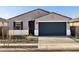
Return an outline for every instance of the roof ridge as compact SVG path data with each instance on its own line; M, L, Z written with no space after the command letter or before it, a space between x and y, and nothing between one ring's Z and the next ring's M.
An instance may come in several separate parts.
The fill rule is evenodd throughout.
M11 18L15 18L22 15L30 13L34 11L39 10L46 12L50 14L54 13L55 14L68 18L73 19L71 17L65 16L61 14L54 12L52 12L39 8L32 10L21 14L10 18L7 20L13 19ZM47 13L46 15L48 15ZM42 15L41 17L43 17ZM44 14L44 16L45 16L45 15ZM39 18L40 18L40 17L39 16Z
M30 13L34 11L39 10L49 13L51 12L38 8L24 13L23 13L10 18L8 19L11 19L22 15Z
M72 19L71 17L65 16L61 14L54 12L50 12L61 16Z
M47 11L51 14L54 13L55 14L66 17L67 18L73 19L71 17L65 16L61 14L55 12L51 12ZM38 8L40 10L46 11L46 10Z

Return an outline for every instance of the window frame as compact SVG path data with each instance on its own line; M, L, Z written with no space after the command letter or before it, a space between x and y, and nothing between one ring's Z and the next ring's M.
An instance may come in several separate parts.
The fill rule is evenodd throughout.
M23 30L23 22L22 21L20 22L15 22L17 21L13 22L13 29L16 30ZM19 27L21 28L18 28Z

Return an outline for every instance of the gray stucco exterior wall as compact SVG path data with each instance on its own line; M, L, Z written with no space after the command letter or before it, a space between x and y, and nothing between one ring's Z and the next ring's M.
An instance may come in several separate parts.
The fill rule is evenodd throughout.
M28 22L28 21L35 20L37 18L42 17L40 16L44 16L50 13L37 9L39 10L35 10L31 12L20 15L13 18L9 19L8 23L10 24L8 24L9 28L9 31L12 32L13 31L10 31L11 30L13 30L13 22L22 21L23 23L23 30L27 30L25 31L27 32L29 31ZM27 33L27 34L28 34L29 33Z
M26 30L28 29L28 21L32 20L36 20L35 19L48 14L49 13L39 10L37 10L30 13L27 13L20 16L9 19L9 24L8 25L10 30L13 30L13 22L18 21L23 21L23 29Z
M17 31L13 30L13 22L22 21L23 23L23 32L25 30L24 34L25 33L27 32L27 36L29 31L28 21L35 20L35 27L34 34L37 35L39 34L39 26L38 28L39 22L66 22L66 34L69 35L70 35L70 27L68 21L69 23L70 18L62 16L62 15L57 14L53 13L49 13L45 11L40 10L36 10L29 13L26 13L12 18L10 18L8 22L9 22L8 27L9 25L9 31L11 32L14 31L15 33L19 31ZM13 31L11 31L11 30L12 30Z
M38 35L39 33L39 22L66 22L66 35L70 35L71 33L70 34L70 29L69 22L70 18L68 18L58 15L52 13L52 14L47 15L43 17L41 17L35 20L35 35Z

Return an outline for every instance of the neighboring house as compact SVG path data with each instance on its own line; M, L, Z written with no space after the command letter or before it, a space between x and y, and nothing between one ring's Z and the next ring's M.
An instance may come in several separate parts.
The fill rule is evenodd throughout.
M79 17L77 18L76 18L72 20L70 20L71 33L72 36L79 36Z
M2 38L2 35L7 36L8 30L8 23L6 19L0 18L0 38Z
M9 19L8 21L9 31L9 35L30 35L45 36L67 36L71 35L69 23L69 20L71 20L71 18L66 16L64 16L54 12L51 12L40 9L36 9L36 10L31 11L17 16Z

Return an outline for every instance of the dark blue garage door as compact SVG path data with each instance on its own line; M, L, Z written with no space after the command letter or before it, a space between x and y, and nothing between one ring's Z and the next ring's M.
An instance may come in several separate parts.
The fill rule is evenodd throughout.
M65 36L66 34L66 23L64 22L39 22L39 36Z

